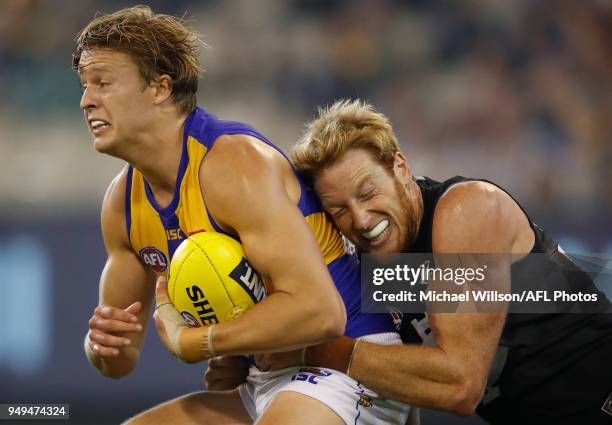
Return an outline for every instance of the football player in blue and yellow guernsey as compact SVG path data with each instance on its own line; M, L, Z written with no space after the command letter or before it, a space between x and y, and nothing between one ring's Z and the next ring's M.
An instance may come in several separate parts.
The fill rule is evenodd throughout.
M216 355L245 355L296 350L343 335L388 344L401 343L389 315L367 315L360 312L359 266L354 257L345 252L341 236L328 219L314 194L303 184L285 155L255 129L242 123L221 120L195 105L200 68L197 57L200 39L177 18L153 13L148 7L139 6L96 17L79 34L73 60L83 91L80 105L98 151L124 160L127 164L109 186L102 207L102 230L108 258L100 280L99 303L91 318L84 346L88 360L103 374L117 379L130 373L138 363L157 279L157 328L167 348L184 361L198 362ZM262 371L253 365L248 382L235 391L195 393L167 402L129 420L130 424L167 423L236 423L331 424L353 423L358 416L361 423L405 423L410 406L381 398L341 372L320 368L304 369L291 364L279 371ZM200 231L224 233L240 240L250 263L269 284L267 297L236 319L206 327L188 328L167 298L165 276L174 251L187 235ZM374 401L366 408L358 403L362 395Z

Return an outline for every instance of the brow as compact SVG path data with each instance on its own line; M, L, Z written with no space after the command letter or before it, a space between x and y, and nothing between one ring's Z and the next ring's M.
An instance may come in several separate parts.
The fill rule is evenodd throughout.
M90 65L79 65L77 71L79 75L81 75L85 73L106 72L113 72L113 69L107 65L92 64Z
M370 175L368 174L362 177L361 177L357 185L357 189L356 193L357 193L359 197L363 191L365 184L371 182L372 179Z
M371 179L371 178L370 174L366 172L367 173L362 173L356 177L357 181L356 186L356 192L358 193L362 191L363 187L366 183L367 181ZM334 195L330 195L323 193L319 195L319 197L323 202L323 200L327 200L334 197L332 196Z

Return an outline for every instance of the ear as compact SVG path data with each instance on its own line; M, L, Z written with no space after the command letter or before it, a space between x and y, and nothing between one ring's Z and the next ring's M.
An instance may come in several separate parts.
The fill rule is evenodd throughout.
M412 178L410 170L409 165L405 156L400 152L396 152L394 160L394 166L393 168L395 176L399 178L402 183L407 183Z
M159 105L166 101L170 97L172 93L173 85L173 81L171 77L167 74L163 74L155 81L150 84L154 90L153 94L154 98L154 104Z

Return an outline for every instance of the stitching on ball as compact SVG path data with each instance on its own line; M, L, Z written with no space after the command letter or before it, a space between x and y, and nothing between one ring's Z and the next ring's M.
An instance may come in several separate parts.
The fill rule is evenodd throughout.
M226 293L227 296L234 307L236 306L236 303L227 289L224 281L221 274L220 274L209 256L202 246L194 239L191 239L193 242L201 251L206 258L213 269L219 280L222 284L223 288Z
M194 248L185 255L184 261L180 263L176 273L176 277L175 281L179 279L180 274L185 262L192 254L195 250ZM172 290L172 295L171 300L174 305L175 294L176 288L176 282Z

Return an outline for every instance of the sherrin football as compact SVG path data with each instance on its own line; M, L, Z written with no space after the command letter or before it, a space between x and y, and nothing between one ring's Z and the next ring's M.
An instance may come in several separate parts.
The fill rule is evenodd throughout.
M205 326L230 320L237 317L244 311L263 299L266 295L266 289L263 281L246 259L241 244L229 236L214 232L201 232L190 236L181 243L175 252L171 261L168 288L169 299L191 327Z

